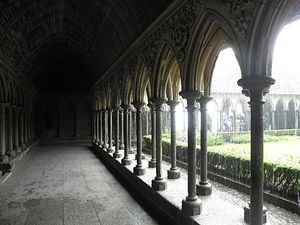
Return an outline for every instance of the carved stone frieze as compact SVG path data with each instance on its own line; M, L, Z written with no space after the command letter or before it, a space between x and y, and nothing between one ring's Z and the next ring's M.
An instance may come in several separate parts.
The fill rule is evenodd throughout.
M230 16L230 19L233 24L235 30L239 33L245 38L247 37L247 33L249 25L253 16L255 4L256 0L222 0L224 6L227 10Z

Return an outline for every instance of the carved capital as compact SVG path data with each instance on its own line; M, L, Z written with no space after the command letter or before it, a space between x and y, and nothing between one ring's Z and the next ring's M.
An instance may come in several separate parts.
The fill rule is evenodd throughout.
M246 95L246 96L251 98L249 99L254 102L257 101L262 101L265 94L269 92L269 87L275 83L275 81L273 78L265 76L250 76L248 77L243 78L239 80L238 81L238 85L242 87L243 88L242 93Z

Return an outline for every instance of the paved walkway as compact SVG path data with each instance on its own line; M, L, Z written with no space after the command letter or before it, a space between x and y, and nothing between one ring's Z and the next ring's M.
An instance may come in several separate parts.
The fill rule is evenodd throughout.
M108 225L112 224L133 225L152 225L157 224L135 201L124 189L105 167L85 145L70 143L50 144L43 143L33 148L23 160L18 162L14 169L12 174L8 179L0 188L0 225L51 225L92 225L97 224Z

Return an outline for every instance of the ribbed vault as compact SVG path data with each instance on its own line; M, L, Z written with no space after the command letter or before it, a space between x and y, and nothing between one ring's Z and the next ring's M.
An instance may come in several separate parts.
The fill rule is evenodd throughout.
M149 0L132 0L130 1L122 0L46 0L42 1L36 0L2 0L0 4L0 65L11 73L18 77L31 77L38 74L36 66L42 61L47 61L47 52L61 54L66 51L81 62L84 66L90 69L91 74L91 80L95 81L145 29L166 7L171 1Z

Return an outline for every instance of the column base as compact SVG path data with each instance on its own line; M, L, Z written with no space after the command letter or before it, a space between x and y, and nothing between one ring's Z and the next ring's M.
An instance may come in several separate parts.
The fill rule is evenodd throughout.
M161 191L166 190L167 186L167 182L166 179L162 178L156 178L152 180L152 189L156 190L157 191Z
M123 158L122 161L122 165L130 165L132 162L133 161L128 158Z
M107 153L113 153L114 151L115 150L111 147L109 147L106 149Z
M9 150L9 152L8 150L6 154L9 156L15 157L14 156L16 155L14 150Z
M244 220L246 223L250 223L250 209L249 205L248 205L244 207ZM263 224L267 223L267 216L266 214L267 210L264 206L263 209Z
M135 175L139 176L144 175L146 171L144 167L142 166L138 166L134 167L134 171L133 169Z
M173 168L170 169L167 171L168 175L168 179L176 179L180 178L180 170L176 168L177 169L171 169Z
M119 152L114 152L113 155L114 158L119 158L123 155Z
M151 168L155 168L156 166L156 160L154 160L150 159L152 160L148 162L148 167Z
M3 157L1 154L0 158L0 162L3 163L9 162L8 161L8 156L4 155Z
M187 198L182 201L182 210L183 214L187 216L191 216L200 215L202 210L202 202L197 198L194 200L188 200L188 198Z
M197 195L203 196L207 196L212 194L212 184L208 182L207 183L203 183L199 182L200 183L196 185L196 191Z

